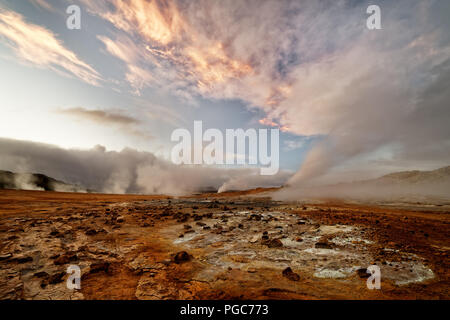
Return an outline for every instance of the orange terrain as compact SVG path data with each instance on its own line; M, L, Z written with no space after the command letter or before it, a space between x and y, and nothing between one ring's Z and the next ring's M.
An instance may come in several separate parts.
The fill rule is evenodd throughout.
M161 196L81 194L27 191L0 190L0 299L285 299L449 299L450 212L446 206L398 206L359 204L334 201L294 202L277 202L270 199L270 190L218 194L208 194L177 198ZM78 266L81 271L81 289L67 288L67 266ZM367 268L374 265L380 269L380 288L369 289Z

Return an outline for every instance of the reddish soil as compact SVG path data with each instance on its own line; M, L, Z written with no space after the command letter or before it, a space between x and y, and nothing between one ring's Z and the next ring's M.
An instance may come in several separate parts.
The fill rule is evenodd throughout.
M81 194L27 191L0 190L0 299L446 299L450 298L449 260L450 240L450 213L444 209L415 208L349 204L332 200L318 204L273 202L260 190L221 194L209 194L175 199L163 196ZM368 266L375 264L382 269L381 290L369 290L366 286L366 279L347 266ZM69 291L65 284L68 275L57 277L71 264L79 265L82 271L81 290ZM182 250L188 253L187 261L178 261L173 257ZM320 276L330 270L331 265L339 276ZM298 277L282 270L289 266ZM328 249L319 249L318 243L325 243ZM96 269L95 264L103 266Z

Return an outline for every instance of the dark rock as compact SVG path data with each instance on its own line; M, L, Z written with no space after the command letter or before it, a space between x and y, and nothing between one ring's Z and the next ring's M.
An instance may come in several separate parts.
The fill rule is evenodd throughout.
M61 283L63 281L63 277L64 277L66 273L65 272L62 272L54 274L50 276L49 276L47 281L45 281L49 284L54 284Z
M185 262L190 261L191 258L189 254L185 251L180 251L182 252L178 252L174 257L174 262L178 264Z
M21 264L33 261L33 258L29 256L19 256L14 259L17 263Z
M55 229L54 229L50 232L50 236L59 236L60 234L60 232Z
M77 255L74 253L67 253L61 256L60 256L54 260L54 264L56 265L60 265L67 264L78 259Z
M370 273L367 273L367 269L365 268L361 268L356 270L357 273L360 278L368 278L370 277Z
M330 243L326 242L318 242L315 244L315 248L322 249L332 249L332 247Z
M96 235L98 233L97 230L96 230L92 228L88 229L85 233L87 235Z
M7 254L0 255L0 261L6 260L12 257L12 254L9 253Z
M90 265L90 271L91 275L93 273L103 272L101 271L108 273L110 265L110 263L108 262L98 262Z
M277 239L274 239L267 241L266 245L270 248L276 248L283 247L283 245L281 241L282 240Z
M283 270L282 275L292 281L298 281L300 280L300 276L297 273L293 272L291 268L289 267L287 267L287 268Z
M34 277L41 278L48 278L49 276L49 274L47 272L43 271L39 272L38 272L33 275Z

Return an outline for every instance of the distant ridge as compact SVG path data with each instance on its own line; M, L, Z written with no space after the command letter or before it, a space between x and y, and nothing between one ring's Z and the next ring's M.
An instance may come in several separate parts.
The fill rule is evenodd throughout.
M30 190L50 191L65 192L87 192L87 190L75 185L68 184L64 182L54 179L43 174L33 173L16 173L8 171L0 170L0 189Z
M445 183L450 181L450 166L445 167L430 171L418 171L420 170L398 172L389 174L386 175L374 180L375 181L395 183L421 184L428 183Z

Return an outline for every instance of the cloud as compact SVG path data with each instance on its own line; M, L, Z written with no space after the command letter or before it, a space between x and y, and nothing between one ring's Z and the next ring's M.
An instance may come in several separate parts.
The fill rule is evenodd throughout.
M148 86L170 91L188 100L201 96L205 98L242 100L251 108L261 109L265 114L260 124L279 127L298 136L320 136L307 155L299 171L290 181L292 187L301 187L325 181L327 176L337 170L357 170L363 174L379 169L394 171L402 166L421 168L448 164L450 145L448 96L450 47L449 24L450 5L448 1L417 1L403 0L381 3L383 30L368 31L366 25L368 1L278 1L250 0L245 2L205 0L193 1L163 0L83 1L85 8L108 23L111 28L107 34L98 36L107 53L119 59L125 66L124 79L138 95ZM0 19L0 35L22 24L31 29L21 17L13 16L5 26L4 12ZM33 44L34 39L22 40L9 31L7 38L13 39L18 54L26 55L19 45ZM33 56L26 59L41 59L38 51L37 58Z
M25 62L30 63L34 66L51 69L59 73L70 76L74 76L92 85L98 86L101 78L97 71L77 57L75 53L65 48L61 41L57 39L56 35L46 28L27 22L22 15L11 11L0 9L0 36L4 38L6 42L14 51L17 56Z
M99 1L94 3L87 1L83 1L90 12L99 16L109 22L118 30L113 38L99 36L107 51L124 62L127 67L126 79L138 95L145 86L167 87L174 92L186 95L186 91L196 94L207 94L214 90L225 87L228 82L247 76L253 72L252 67L245 61L234 57L223 40L210 38L204 31L202 26L194 26L190 20L190 12L195 9L180 8L180 4L173 1L153 1L133 0L131 1Z
M439 162L442 166L447 162L450 134L442 122L448 118L449 112L445 86L450 47L448 15L450 11L450 5L443 0L382 2L382 30L369 31L366 27L366 9L369 3L364 1L248 1L244 3L217 1L157 1L129 0L125 1L100 1L90 5L91 11L115 27L115 40L109 40L119 46L131 48L127 55L121 54L110 45L108 51L128 64L127 80L140 90L146 86L157 86L190 96L200 95L207 98L244 100L250 107L262 109L267 115L259 122L264 125L275 126L299 136L323 136L307 155L300 169L290 182L292 186L311 184L338 168L358 164L359 169L365 165L365 172L371 172L374 160L391 160L391 167L409 162L409 166L428 167ZM140 57L130 61L129 56Z
M222 191L239 186L239 189L270 186L279 186L289 177L289 173L281 172L277 175L272 177L257 177L258 168L239 169L224 169L211 167L191 166L177 166L148 152L141 152L131 149L125 149L119 152L109 151L100 146L87 150L65 149L56 146L26 141L22 141L0 138L0 168L15 172L23 172L42 173L53 178L89 189L107 193L135 193L181 195L196 192L213 189ZM240 182L236 186L236 180Z
M90 120L98 123L105 124L116 124L123 125L138 124L139 120L129 116L118 113L108 111L98 110L90 110L80 107L74 108L60 109L58 112L60 113L78 117L84 119Z
M53 13L59 13L59 11L49 3L48 2L47 0L30 0L33 5L39 8L42 8Z
M141 121L133 117L109 110L108 111L102 110L91 110L81 107L71 108L59 109L56 111L60 114L65 115L83 120L87 120L101 125L110 126L114 126L125 132L125 133L148 139L153 137L148 133L141 130L137 128L141 123Z

